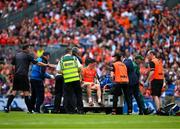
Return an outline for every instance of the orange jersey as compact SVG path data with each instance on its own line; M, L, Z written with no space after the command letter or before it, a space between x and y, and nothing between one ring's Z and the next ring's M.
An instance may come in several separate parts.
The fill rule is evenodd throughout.
M154 73L152 79L152 80L155 79L164 79L164 74L163 65L161 61L160 61L156 58L155 57L152 61L155 65Z
M83 77L83 81L86 82L94 82L94 80L96 76L96 70L95 69L91 69L87 67L88 68L84 68L83 71L83 75L82 75Z
M114 63L113 64L115 69L114 72L115 70L114 74L115 78L115 82L120 83L128 83L129 81L127 71L126 65L123 63L119 61Z

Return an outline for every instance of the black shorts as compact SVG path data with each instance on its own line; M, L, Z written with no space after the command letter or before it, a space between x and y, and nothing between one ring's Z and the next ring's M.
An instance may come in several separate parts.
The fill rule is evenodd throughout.
M13 86L13 90L18 91L29 91L30 89L29 80L27 76L17 75L14 76Z
M127 88L128 88L128 84L114 83L114 85L111 89L111 94L118 96L121 96L122 95L124 90L122 89Z
M160 97L161 96L161 92L163 85L163 80L159 80L155 79L151 81L151 87L152 93L151 94L152 96L156 96Z

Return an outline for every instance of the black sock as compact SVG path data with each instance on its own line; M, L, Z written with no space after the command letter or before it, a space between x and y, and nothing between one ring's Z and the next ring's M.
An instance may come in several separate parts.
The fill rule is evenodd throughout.
M33 111L32 110L31 108L30 97L29 96L25 96L24 100L25 98L25 103L27 107L29 112Z
M6 107L9 109L9 105L10 106L12 102L15 97L14 95L10 95L8 99Z

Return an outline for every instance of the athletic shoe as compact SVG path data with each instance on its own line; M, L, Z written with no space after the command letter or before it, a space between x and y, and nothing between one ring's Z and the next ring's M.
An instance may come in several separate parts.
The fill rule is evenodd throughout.
M5 113L9 113L9 108L5 107L4 108Z
M146 108L144 111L144 115L148 115L153 113L154 111L154 109Z

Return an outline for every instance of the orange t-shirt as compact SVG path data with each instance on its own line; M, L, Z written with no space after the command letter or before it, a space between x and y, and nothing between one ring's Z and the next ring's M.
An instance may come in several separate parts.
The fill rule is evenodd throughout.
M86 82L94 82L94 78L96 77L96 70L95 69L91 69L87 67L88 68L84 68L83 71L83 81Z

